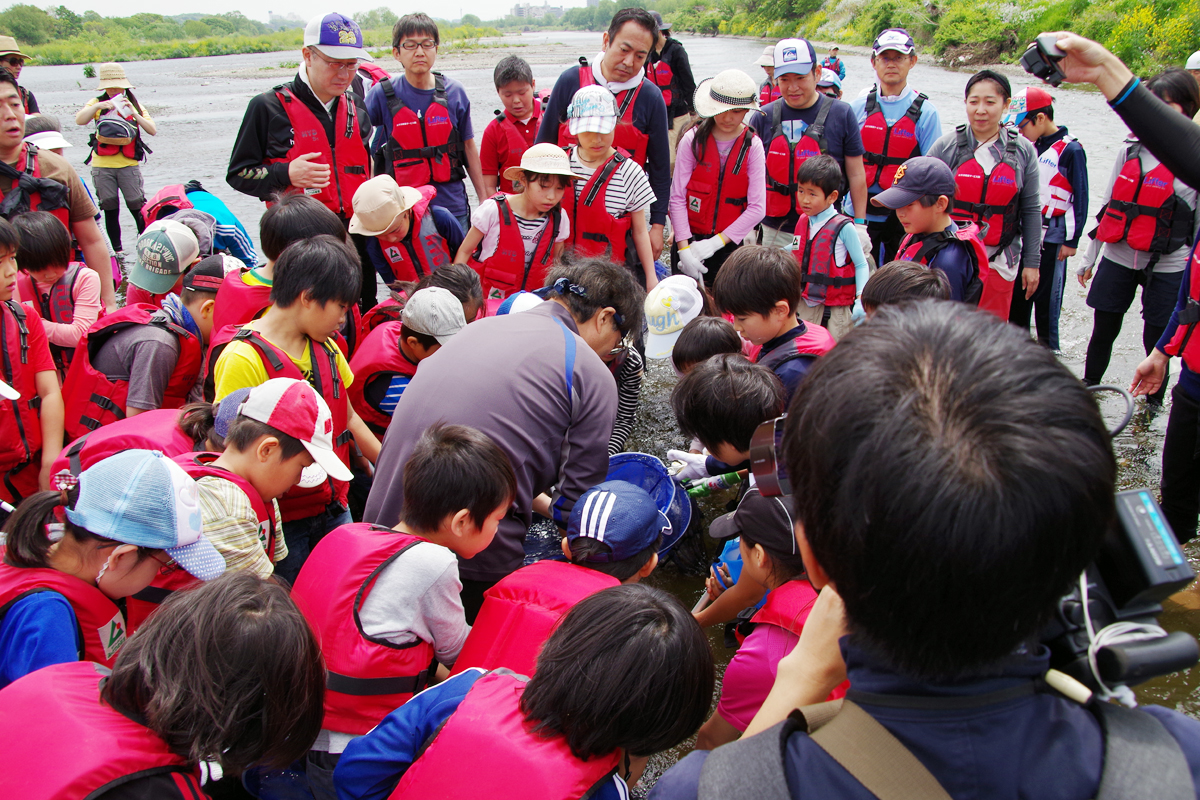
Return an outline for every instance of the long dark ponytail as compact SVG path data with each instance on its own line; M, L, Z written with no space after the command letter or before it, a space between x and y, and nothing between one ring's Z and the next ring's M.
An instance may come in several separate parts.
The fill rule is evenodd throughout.
M54 521L53 516L56 506L73 505L78 499L78 485L64 491L44 491L31 495L21 502L6 522L4 528L6 539L4 562L10 566L28 568L49 568L48 555L52 543L47 534L46 523ZM77 539L99 538L63 519L64 529Z

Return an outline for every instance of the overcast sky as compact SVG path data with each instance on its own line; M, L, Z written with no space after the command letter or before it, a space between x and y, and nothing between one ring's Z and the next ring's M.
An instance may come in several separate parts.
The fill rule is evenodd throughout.
M445 6L406 0L394 3L377 0L348 0L345 6L317 0L215 0L193 1L183 0L172 4L169 14L196 12L222 13L237 10L251 18L266 22L269 11L284 16L292 11L305 19L330 10L337 10L348 15L385 5L398 15L419 11L423 11L437 17L450 19L457 18L462 14L474 13L484 20L498 18L508 13L517 0L449 0ZM64 5L79 14L91 9L104 16L126 16L141 12L164 13L162 0L86 0L74 2L67 0ZM586 5L582 0L553 0L552 4L562 3L567 7Z

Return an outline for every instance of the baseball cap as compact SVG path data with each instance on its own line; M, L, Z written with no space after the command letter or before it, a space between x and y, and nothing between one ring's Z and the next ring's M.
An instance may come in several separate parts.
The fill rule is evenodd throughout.
M904 28L891 28L883 31L875 39L872 46L872 54L876 55L887 50L894 50L906 54L915 53L915 42L909 33Z
M782 75L792 73L804 75L810 73L817 60L815 51L811 43L804 39L790 38L782 40L775 45L773 53L774 73L777 79Z
M213 429L215 433L223 439L228 435L229 427L238 415L240 406L245 400L251 391L251 387L244 387L229 394L214 404L214 418Z
M606 134L614 131L617 120L617 111L615 97L606 87L595 85L581 87L575 94L568 106L567 116L570 135L576 135L581 132L591 132Z
M421 201L422 195L418 189L406 186L398 186L395 180L389 175L379 175L365 182L356 190L352 199L353 215L347 227L350 233L366 236L377 236L387 230L399 215L408 210Z
M190 227L174 220L158 220L147 226L136 242L136 259L129 272L129 281L138 287L154 294L164 294L171 291L180 276L199 256L199 241Z
M672 27L672 23L665 22L660 12L656 11L649 11L651 15L655 20L659 30L664 31L670 30Z
M1190 70L1200 70L1200 49L1190 55L1186 62L1185 69Z
M662 280L647 294L644 304L648 333L645 344L647 357L661 359L669 357L680 334L685 326L700 315L703 304L703 297L695 280L687 275L672 275Z
M54 150L53 149L72 147L60 131L48 130L31 134L25 137L24 141L35 145L40 149Z
M306 381L287 378L274 378L254 387L238 409L240 414L264 423L302 442L317 464L332 478L349 482L353 476L349 469L340 459L334 450L331 412L323 399Z
M182 284L184 291L198 291L216 293L224 281L226 272L223 255L217 254L201 260L185 273Z
M956 186L954 176L948 165L939 159L927 156L919 156L907 160L898 169L892 186L870 200L873 204L887 208L896 209L907 205L926 195L954 197Z
M640 487L622 480L611 480L600 484L586 491L576 502L572 510L567 531L568 543L581 537L592 538L607 545L611 552L594 555L587 560L596 563L611 563L629 559L653 545L658 537L671 528L670 521L660 510L648 492Z
M734 511L716 518L710 525L709 534L714 539L728 539L746 533L754 542L762 545L769 552L790 555L798 552L793 525L791 498L786 496L764 497L757 488L751 488L743 497Z
M510 295L500 303L495 313L496 316L517 313L531 309L544 302L543 298L532 292L521 291Z
M79 496L74 506L66 508L66 516L73 523L100 537L123 543L165 551L185 570L200 580L209 580L218 576L225 570L225 560L202 534L202 520L195 482L181 467L158 451L131 449L112 455L94 464L79 475Z
M1019 128L1031 112L1035 113L1053 106L1053 97L1045 90L1039 87L1029 87L1018 90L1011 99L1009 108L1004 118L1004 123L1009 123Z
M829 69L824 68L818 80L817 86L835 86L840 90L842 87L841 80L837 73Z
M434 337L440 344L444 345L467 324L464 315L461 301L447 289L440 287L429 287L415 292L407 301L401 313L402 323L414 331Z
M373 62L372 56L363 47L363 39L360 27L354 20L335 11L312 18L304 29L303 43L305 47L316 46L321 53L332 59L348 59L355 58Z

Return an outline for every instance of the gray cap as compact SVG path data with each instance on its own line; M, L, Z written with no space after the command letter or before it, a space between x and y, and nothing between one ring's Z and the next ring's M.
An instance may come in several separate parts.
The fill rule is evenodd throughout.
M467 324L464 316L462 304L449 290L439 287L429 287L415 292L407 301L401 313L401 318L404 325L417 332L434 337L440 344L444 345Z

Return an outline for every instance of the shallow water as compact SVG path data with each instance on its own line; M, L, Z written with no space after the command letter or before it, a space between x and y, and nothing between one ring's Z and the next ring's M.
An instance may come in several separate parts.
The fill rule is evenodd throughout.
M297 60L296 53L270 53L124 64L138 97L156 120L160 132L147 140L154 152L143 167L147 196L167 184L197 179L226 202L256 238L262 204L231 189L223 182L229 154L247 102L252 96L290 78L291 71L278 69L280 64ZM592 58L601 46L599 33L551 32L505 38L501 47L448 57L439 62L448 74L464 83L475 103L471 117L478 137L497 106L491 79L493 63L511 52L529 59L540 87L545 88L580 55ZM1055 90L1057 119L1085 144L1090 163L1091 213L1095 215L1107 177L1127 130L1098 93L1068 89ZM73 116L93 92L94 80L83 78L81 66L28 67L23 71L23 82L35 92L44 111L59 116L74 147L66 153L84 177L87 129L73 125ZM1140 404L1131 424L1113 443L1119 461L1121 488L1157 486L1167 414L1149 415ZM674 424L667 399L676 379L668 364L659 361L648 367L639 418L628 448L664 457L667 448L687 445ZM762 69L753 65L766 43L760 40L682 37L698 80L729 68L739 68L761 81ZM961 98L968 72L943 69L923 60L910 75L910 84L929 95L941 112L944 133L965 120ZM1061 324L1062 361L1080 375L1092 317L1072 272L1077 258L1070 263ZM1200 717L1200 670L1194 669L1142 685L1138 696ZM1141 356L1140 315L1135 304L1115 347L1107 381L1126 386ZM702 590L702 578L687 573L699 570L701 557L693 545L687 564L667 563L650 581L675 593L690 607ZM1182 593L1160 619L1165 628L1200 632L1200 594ZM846 52L845 96L850 99L874 82L867 57ZM673 752L655 759L648 770L646 785L679 755ZM1121 418L1123 402L1107 398L1102 405L1110 423ZM718 630L709 636L723 668L731 654L724 647ZM1027 75L1011 72L1013 90L1034 84ZM135 235L131 219L125 214L124 243L131 248ZM705 516L710 520L726 497L704 503ZM1193 565L1200 561L1200 547L1186 548ZM397 65L385 58L386 69Z

